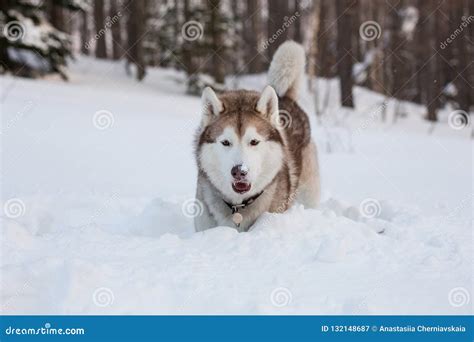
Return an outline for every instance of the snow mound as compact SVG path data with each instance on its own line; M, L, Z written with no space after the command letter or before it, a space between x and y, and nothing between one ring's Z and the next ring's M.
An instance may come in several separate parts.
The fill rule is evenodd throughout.
M3 276L7 279L2 290L3 309L5 313L54 314L194 314L198 313L221 314L314 314L447 313L468 313L468 308L455 311L446 298L447 291L459 284L459 272L465 269L468 252L453 237L456 231L447 234L439 224L424 220L408 209L395 207L387 203L381 205L380 216L370 218L358 208L331 199L323 203L320 210L305 210L300 204L283 214L263 214L248 233L239 233L231 227L220 227L199 233L193 233L192 219L183 213L183 203L172 203L157 199L150 201L142 212L115 224L99 224L95 218L86 223L82 217L69 218L64 222L53 212L47 212L32 199L27 201L31 216L47 218L34 225L27 219L3 219L2 252L9 257L3 263ZM50 226L56 221L58 229L51 231L43 229L43 225ZM120 204L110 202L109 211L115 211Z

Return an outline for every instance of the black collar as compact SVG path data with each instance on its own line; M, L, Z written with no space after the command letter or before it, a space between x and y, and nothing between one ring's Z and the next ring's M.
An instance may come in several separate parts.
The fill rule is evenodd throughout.
M261 192L241 202L243 203L239 204L233 204L223 200L226 205L232 210L232 214L233 214L239 211L239 209L242 209L253 203L264 191L262 190Z

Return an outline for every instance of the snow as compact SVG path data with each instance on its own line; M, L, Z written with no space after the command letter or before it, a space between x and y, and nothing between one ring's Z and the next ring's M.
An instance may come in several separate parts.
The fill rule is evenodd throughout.
M386 98L361 88L355 88L356 111L338 108L337 81L317 80L318 94L331 87L327 112L319 121L314 117L314 97L304 93L301 104L311 116L314 137L320 150L323 198L319 210L306 210L298 204L284 214L264 214L249 233L238 233L230 227L220 227L200 233L193 232L192 214L200 209L193 203L196 175L192 143L200 117L200 98L184 95L183 74L171 70L151 69L143 84L126 77L123 64L81 58L72 67L69 84L55 79L31 80L2 76L2 143L1 292L0 309L9 314L472 314L472 205L473 157L470 127L459 131L448 126L449 110L442 111L440 124L430 125L422 119L423 107ZM233 79L243 88L264 89L264 75ZM385 110L387 119L380 121Z
M402 9L401 13L402 19L402 31L409 41L413 39L414 31L418 22L419 18L419 12L417 8L413 6L407 6L406 8Z

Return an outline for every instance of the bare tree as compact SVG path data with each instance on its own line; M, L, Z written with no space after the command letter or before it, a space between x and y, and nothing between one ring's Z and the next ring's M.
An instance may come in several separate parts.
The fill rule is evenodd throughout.
M107 48L105 32L105 28L104 5L104 0L96 0L94 3L94 11L95 31L98 38L96 44L96 49L95 53L97 58L107 58Z
M198 95L201 93L197 85L198 81L197 68L195 61L193 57L192 46L193 41L183 40L182 50L183 62L184 66L187 76L187 94ZM189 22L191 19L191 15L190 0L183 0L183 13L185 22Z
M146 74L144 56L142 44L145 33L145 25L144 25L147 1L145 0L131 0L128 6L130 10L127 27L128 35L128 46L127 61L129 65L133 63L137 69L136 79L140 81L144 78Z
M113 23L111 28L112 34L112 56L114 60L120 59L123 55L122 41L121 28L121 21L119 20ZM112 0L110 3L109 15L111 19L118 15L119 10L118 7L118 1Z
M225 84L225 66L223 62L223 58L226 57L222 55L224 50L223 47L222 30L219 26L219 21L221 0L209 0L208 3L211 17L210 18L210 27L212 39L213 61L212 75L217 83L221 84Z
M330 16L330 8L333 4L326 1L319 1L319 27L317 33L316 43L318 47L316 54L316 75L323 77L332 77L331 68L334 58L330 44L332 40L331 33L332 35L333 30L328 26L332 24L333 19Z
M303 43L302 25L301 6L300 1L302 0L293 0L293 5L294 13L296 13L300 14L296 19L293 25L293 40L300 43Z
M355 30L352 26L355 7L355 0L336 0L337 31L337 58L338 62L337 67L340 83L341 105L347 107L354 108L353 96L352 92L353 82L352 70L353 66L352 38L351 33Z
M247 42L247 52L246 56L248 61L248 71L251 73L258 73L263 71L263 65L262 56L259 52L259 44L261 43L262 35L262 5L261 0L247 0L246 16L246 20L244 23L245 31L245 35Z
M268 2L268 15L267 36L273 41L268 43L268 56L270 60L274 54L276 50L282 43L288 39L288 31L284 25L284 24L288 17L289 13L289 0L272 0Z
M81 52L86 55L90 55L89 44L90 39L89 22L89 13L86 11L82 11L81 16L81 25L80 29L81 43Z
M473 41L469 37L469 27L468 27L461 31L458 37L454 40L453 45L457 52L456 56L457 62L455 68L457 74L461 75L460 77L456 77L455 80L456 87L458 91L457 101L461 109L469 112L470 106L474 104L473 89L472 84L474 84L472 77L473 75L473 68L472 64L473 58ZM468 1L453 2L454 10L454 21L458 27L457 29L459 32L459 27L463 21L466 21L470 14ZM471 3L471 9L474 7Z
M437 47L433 33L435 28L435 20L436 2L432 1L418 0L418 6L420 13L420 23L418 32L418 55L420 63L418 71L419 75L419 91L422 95L422 102L426 105L427 109L426 119L430 121L437 121L437 110L439 102L439 82L436 78L437 72L437 66L435 50Z

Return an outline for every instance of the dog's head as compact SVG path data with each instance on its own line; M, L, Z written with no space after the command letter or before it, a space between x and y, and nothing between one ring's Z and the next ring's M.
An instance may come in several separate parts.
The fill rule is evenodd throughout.
M202 97L203 107L202 120L197 142L197 157L200 168L215 187L229 200L236 203L262 191L274 178L280 170L284 162L284 143L281 133L278 128L278 98L273 88L267 86L261 94L251 91L233 91L224 93L218 97L212 89L208 87L204 90Z

